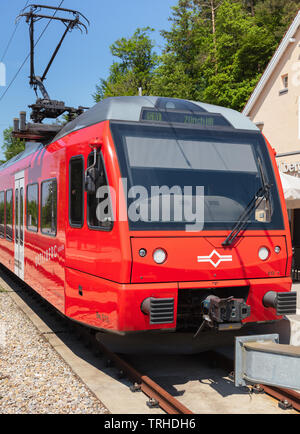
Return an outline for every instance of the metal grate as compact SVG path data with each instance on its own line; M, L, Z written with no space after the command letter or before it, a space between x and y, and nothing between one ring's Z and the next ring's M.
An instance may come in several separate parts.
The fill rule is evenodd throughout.
M174 323L174 298L151 298L150 303L150 324L159 324Z
M296 292L282 292L277 294L276 307L276 311L277 315L287 315L296 314L296 310L297 294Z

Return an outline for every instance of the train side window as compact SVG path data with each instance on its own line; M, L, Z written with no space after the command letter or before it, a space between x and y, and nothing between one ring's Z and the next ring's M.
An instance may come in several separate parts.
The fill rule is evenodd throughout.
M80 228L83 226L84 218L84 162L83 157L75 157L70 160L69 171L69 221L71 226Z
M26 214L27 230L34 232L38 232L38 184L36 183L27 186L27 199Z
M19 241L18 226L19 228L19 216L18 211L19 207L18 202L19 194L19 190L17 189L15 189L15 240L17 244Z
M6 191L6 239L12 242L13 238L13 192L11 189Z
M91 193L87 192L87 219L89 228L103 230L111 230L113 225L111 201L108 189L107 177L102 156L99 152L96 159L96 163L93 169L93 173L95 185L95 192ZM92 152L88 158L88 167L92 166L94 162L94 155Z
M5 194L4 196L4 191L1 191L0 194L0 238L4 238L5 234L4 229L6 228L4 227L5 221L5 204L4 200Z
M23 246L24 238L24 216L23 212L24 202L24 190L22 186L20 189L20 245Z
M53 179L42 182L41 187L41 232L46 235L55 236L57 232L57 184L56 179Z

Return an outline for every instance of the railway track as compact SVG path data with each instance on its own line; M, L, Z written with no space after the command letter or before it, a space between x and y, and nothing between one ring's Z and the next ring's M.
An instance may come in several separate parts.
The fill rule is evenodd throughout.
M273 398L278 399L278 406L283 409L287 409L292 408L300 412L300 393L294 390L282 388L266 385L261 384L257 384L250 387L252 393L265 393ZM234 379L234 363L232 359L217 352L213 352L212 358L213 357L215 361L230 370L230 376Z
M14 288L13 291L35 300L40 305L48 312L52 315L57 315L65 324L71 333L77 336L82 342L84 346L98 356L104 356L106 360L105 364L108 367L114 366L117 370L117 376L119 379L126 376L132 383L131 392L143 392L149 399L147 403L148 407L160 407L166 414L194 414L190 410L176 399L149 377L141 373L118 355L110 351L100 342L96 338L96 334L94 330L84 327L65 317L31 288L3 266L0 266L1 275L6 277L6 284ZM59 327L63 330L59 332L60 334L66 327Z
M0 267L2 277L5 277L6 284L13 289L11 291L15 292L24 297L24 301L28 301L28 297L38 303L46 311L52 316L57 316L63 323L62 331L67 327L71 334L76 335L86 347L96 355L104 357L105 361L106 367L114 367L117 379L127 378L130 382L130 388L131 392L142 392L149 398L145 405L145 414L148 408L154 408L158 407L168 414L174 415L195 414L188 407L178 400L145 373L141 372L123 357L112 352L101 343L96 337L96 332L86 328L62 316L57 310L23 282L19 280L16 276L4 267ZM281 389L262 385L257 385L249 389L254 393L263 392L277 399L281 409L294 409L300 412L300 394L294 391ZM233 360L214 352L210 352L211 360L221 368L229 371L233 371Z
M133 392L142 392L150 399L147 403L148 407L159 407L168 414L176 414L180 415L187 414L193 414L193 412L186 407L163 388L149 377L141 373L123 358L117 354L112 352L98 340L97 340L93 331L77 324L70 325L87 346L91 347L94 352L99 355L100 353L106 357L106 366L110 367L113 366L117 369L117 377L120 379L126 377L132 382L130 389Z
M158 406L168 414L194 414L186 407L150 378L147 376L142 374L116 354L108 350L105 346L98 342L99 347L103 353L108 357L108 360L113 361L119 369L119 375L126 375L133 383L131 390L134 392L141 391L149 397L148 406Z
M263 392L278 400L280 404L278 404L280 408L285 409L292 408L300 412L300 393L290 389L287 389L270 386L260 384L255 386L255 390L260 393Z

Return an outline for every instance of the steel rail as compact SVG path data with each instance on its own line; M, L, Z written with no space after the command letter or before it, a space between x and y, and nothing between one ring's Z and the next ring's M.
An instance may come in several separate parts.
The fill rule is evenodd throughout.
M291 407L297 411L300 411L300 393L292 389L282 388L269 385L259 384L253 386L253 391L258 392L264 392L269 395L279 400L279 406L284 409L290 408ZM211 356L215 358L215 361L226 367L226 369L231 370L231 376L234 377L234 361L226 355L218 353L215 351L210 351Z
M119 368L121 374L125 374L134 384L132 390L141 391L144 393L168 414L193 414L193 412L186 407L170 394L147 376L143 375L128 363L117 355L109 350L91 334L91 330L75 322L70 320L62 315L63 318L73 324L75 331L77 329L80 335L84 335L86 342L90 341L90 343L96 347L111 361ZM253 391L266 393L279 401L279 406L284 409L293 407L296 411L300 411L300 393L295 390L260 384L253 385ZM214 351L208 351L207 354L211 356L216 364L232 371L234 364L233 360L227 356ZM26 283L21 281L8 269L0 265L0 269L4 272L9 279L19 286L21 290L29 287ZM44 302L57 313L59 312L36 292L30 288L32 292ZM234 375L234 371L230 375Z
M113 361L123 373L125 373L132 382L135 383L135 390L140 390L148 396L156 404L165 411L169 414L193 414L193 412L186 407L150 378L147 376L142 374L124 360L120 358L117 354L110 352L102 343L98 341L98 344L101 351L107 356L109 360Z
M72 329L83 341L86 346L92 346L98 354L100 352L119 369L120 376L127 376L128 378L134 384L131 388L132 391L141 391L150 398L149 402L150 406L158 406L168 414L193 414L193 412L186 407L150 378L145 375L143 375L123 359L122 359L116 354L107 349L95 336L95 330L86 327L79 323L64 316L52 305L48 301L44 299L24 282L19 279L15 274L5 267L0 264L0 269L6 276L9 280L7 284L10 286L14 283L22 293L26 289L25 293L30 296L35 297L47 308L59 315L67 322Z
M286 408L293 407L295 410L300 411L300 393L295 391L291 389L279 388L277 387L260 384L259 387L264 390L265 393L279 400L280 401L279 405L281 406L279 407Z

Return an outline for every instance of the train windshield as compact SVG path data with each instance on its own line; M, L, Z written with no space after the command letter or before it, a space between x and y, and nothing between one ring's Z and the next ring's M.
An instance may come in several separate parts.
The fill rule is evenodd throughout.
M231 229L247 209L250 203L254 203L252 211L247 214L247 229L283 229L283 223L280 202L272 165L263 136L257 132L246 132L224 129L206 129L194 127L183 127L111 122L111 128L117 152L127 199L129 229L134 230L212 230ZM259 198L259 193L267 184L269 193Z

